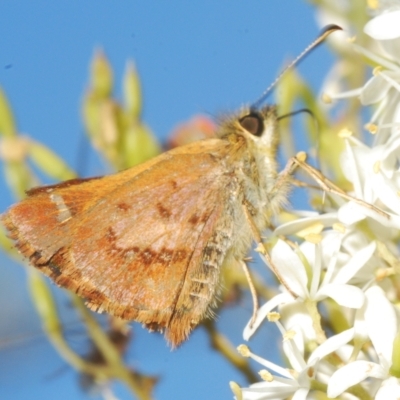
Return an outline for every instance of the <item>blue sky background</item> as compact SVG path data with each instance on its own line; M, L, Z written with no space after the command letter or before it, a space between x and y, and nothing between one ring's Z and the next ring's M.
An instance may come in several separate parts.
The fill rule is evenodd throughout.
M314 10L308 3L296 0L145 1L120 1L88 0L83 2L14 0L0 2L0 84L11 102L21 132L47 145L63 157L74 169L80 164L77 155L84 134L80 114L81 99L88 82L88 69L95 48L103 47L114 69L118 96L121 92L120 85L128 58L135 61L141 78L144 100L144 120L162 141L175 125L199 112L214 115L222 111L234 110L244 103L254 101L275 77L285 61L297 55L319 32L314 16ZM24 269L0 254L0 398L5 400L52 399L84 399L88 397L77 386L77 375L61 359L41 335L39 322L29 300ZM128 354L128 362L142 371L162 377L155 393L157 399L232 399L228 383L232 379L245 386L245 380L217 354L210 352L206 336L200 328L181 349L171 352L161 337L149 334L138 325L134 324L135 341ZM220 328L237 345L242 342L241 331L250 315L251 307L248 301L242 308L224 311L218 321ZM328 48L323 46L301 66L301 71L317 90L332 61ZM60 300L68 335L72 344L78 351L85 352L87 342L74 314L61 291L53 287ZM257 334L259 354L276 360L276 328L270 327ZM5 184L4 177L0 176L0 213L14 201ZM107 172L106 164L92 161L87 165L87 175ZM121 400L132 398L123 387L117 385L114 390Z

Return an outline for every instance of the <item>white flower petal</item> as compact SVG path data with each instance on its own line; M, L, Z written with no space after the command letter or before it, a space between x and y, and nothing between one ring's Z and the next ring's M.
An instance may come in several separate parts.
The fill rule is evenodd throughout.
M359 309L356 310L353 326L355 330L355 335L357 339L361 342L365 342L369 341L368 333L367 332L367 328L364 316L365 306L365 302L363 306L363 307Z
M394 170L397 169L397 161L400 148L400 136L393 133L389 140L383 145L378 147L382 147L381 155L380 160L381 158L381 170L384 171L385 175L389 177L393 176L395 172ZM398 124L397 129L400 127Z
M339 256L339 265L342 265L346 263L350 257L361 249L367 246L370 242L370 238L365 235L364 233L359 230L352 229L348 229L348 232L342 242L341 253Z
M380 365L372 362L361 360L356 360L334 372L329 381L328 386L327 394L329 398L334 398L338 396L350 387L361 382L369 377L373 377L383 379L386 377L386 373Z
M311 283L309 291L310 293L310 297L314 297L317 293L321 278L322 270L322 252L321 245L320 243L316 245L314 245L314 258L313 271Z
M329 354L336 351L341 347L348 343L349 341L353 339L355 332L354 328L352 328L331 337L324 342L313 351L310 356L307 362L308 365L314 365L316 360L320 360Z
M354 148L350 143L349 140L345 140L345 151L341 153L340 161L341 167L344 174L347 179L352 182L355 194L356 197L361 198L363 194L362 185L363 185L362 178L362 173L359 168L355 153Z
M299 388L292 397L292 400L306 400L309 392L309 388Z
M300 372L306 368L307 364L304 359L303 355L293 340L284 340L283 343L283 349L284 353L288 360L290 365L291 365L291 368L298 372Z
M379 198L382 202L387 207L396 214L400 216L400 199L398 194L398 190L393 182L389 179L385 177L382 173L378 173L373 175L372 177L374 181L374 185Z
M340 269L335 277L332 281L332 283L339 284L344 284L350 281L351 278L370 260L374 253L376 249L376 242L374 241L359 251L352 255L348 262L343 266Z
M273 309L279 305L295 301L289 293L285 293L281 293L275 296L258 309L256 319L252 327L250 327L251 319L247 324L245 328L243 333L243 337L247 342L250 338L255 332L260 325L265 319L268 313L270 313Z
M389 217L388 219L384 217L376 218L374 218L384 226L390 228L400 229L400 216L389 212L387 212L387 213Z
M339 208L338 213L338 217L340 222L347 225L352 225L364 219L365 219L365 214L359 205L351 201L350 201Z
M276 400L281 399L285 399L295 392L297 390L297 381L290 381L296 384L294 386L288 381L286 384L281 382L274 379L272 382L260 382L252 385L248 388L243 388L242 390L243 400L257 400L272 399Z
M304 303L300 302L293 302L279 307L279 311L281 315L281 320L285 322L285 329L296 332L293 340L296 344L297 348L304 354L304 341L306 337L308 342L316 339L315 332L312 319Z
M358 309L363 305L364 301L364 294L362 290L354 286L342 284L328 284L319 289L317 296L319 300L325 297L329 297L333 299L340 305L345 307Z
M300 372L297 378L297 381L300 387L305 388L309 388L311 383L310 378L311 380L314 376L315 378L316 369L314 368L318 360L316 360L314 364L307 363L309 364Z
M398 55L400 52L400 42L399 38L394 38L396 39L391 39L383 40L379 42L380 45L384 51L386 53L394 59L392 60L396 60L398 59Z
M398 91L400 91L400 85L398 81L399 81L399 75L397 72L383 71L378 75L380 76L388 82L392 87ZM396 40L396 43L400 44L400 40Z
M325 260L329 260L327 264L325 276L324 277L321 286L323 286L331 282L333 276L336 271L336 267L339 255L339 251L342 244L342 241L345 235L339 232L331 231L326 233L322 241L323 259Z
M275 229L274 234L276 236L285 235L283 236L294 234L304 229L317 222L322 224L326 227L331 226L338 221L336 212L332 213L320 214L317 213L310 217L305 217L292 221L290 221L281 225Z
M400 102L398 101L396 101L394 105L392 116L390 120L393 124L392 133L391 131L392 135L394 135L399 134L399 130L400 114ZM395 94L398 95L395 97L399 97L399 94Z
M393 377L391 377L383 382L381 387L376 394L375 399L376 400L396 400L400 399L400 380Z
M381 361L385 363L385 367L389 368L391 364L391 359L393 348L393 343L397 330L397 319L395 310L393 305L387 298L384 291L379 286L373 286L365 292L366 299L365 319L366 321L368 334Z
M385 227L388 227L400 229L400 216L389 212L385 211L386 215L383 215L375 211L375 210L351 201L340 207L338 213L339 221L344 224L348 224L350 225L363 219L366 217L370 217L381 224Z
M371 78L364 86L360 97L360 101L362 105L368 105L376 103L383 99L386 95L391 86L389 82L387 82L381 75L376 75Z
M278 241L271 251L271 257L275 265L279 270L280 273L292 291L300 297L303 298L307 297L308 293L307 286L307 275L303 264L298 256L288 244L282 240L278 240Z
M394 11L382 14L374 18L367 23L364 28L364 32L373 38L377 40L383 40L394 39L400 37L400 23L399 25L400 17L400 10L396 10Z

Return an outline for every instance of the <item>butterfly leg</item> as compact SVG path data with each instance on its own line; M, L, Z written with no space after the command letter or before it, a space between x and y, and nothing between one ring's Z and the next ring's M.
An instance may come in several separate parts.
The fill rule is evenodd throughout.
M280 272L279 269L272 260L271 256L270 255L264 245L260 242L257 247L255 251L259 252L264 260L273 272L279 281L285 288L293 297L295 299L299 296L292 290L287 282Z
M279 270L273 262L267 250L262 242L261 236L259 231L252 218L247 207L243 205L244 212L248 223L251 228L253 235L253 237L257 244L256 251L263 255L269 266L283 286L287 289L290 294L295 298L297 298L297 296L290 288L284 277L280 274ZM254 308L251 323L252 325L255 320L257 315L258 306L258 302L257 293L253 282L252 282L250 273L246 264L243 260L241 263L246 277L248 281L250 289L253 299L253 304Z
M366 202L361 199L352 196L346 193L327 178L318 170L305 162L305 153L301 153L295 157L291 157L285 167L280 174L274 186L273 192L277 191L282 185L287 183L289 179L289 175L292 175L297 168L301 168L305 172L313 179L317 182L321 189L328 193L333 193L349 201L352 201L362 206L372 210L386 218L391 218L388 214L371 204Z
M240 262L244 273L248 282L253 302L253 312L251 322L251 326L255 322L257 315L257 313L259 306L258 298L254 283L253 282L249 269L245 261L241 260Z

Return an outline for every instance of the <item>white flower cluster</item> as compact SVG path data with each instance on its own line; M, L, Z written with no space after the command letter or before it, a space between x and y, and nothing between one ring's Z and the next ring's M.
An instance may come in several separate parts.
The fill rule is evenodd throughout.
M396 286L396 276L400 271L400 261L398 244L400 227L400 1L387 1L376 16L367 23L364 30L380 47L379 54L357 47L372 61L380 66L374 70L374 75L362 88L331 97L341 98L358 95L363 105L377 104L369 126L375 134L373 143L370 147L350 135L341 135L346 144L341 163L343 172L354 188L354 196L386 212L386 217L370 208L351 202L342 202L339 208L323 215L316 214L281 226L276 231L276 235L302 234L305 240L301 245L291 245L280 239L273 249L270 256L293 293L281 288L281 292L259 309L255 323L246 325L243 336L247 341L267 317L276 322L282 334L284 354L291 368L284 368L254 354L245 346L238 348L242 355L253 358L267 369L260 373L263 381L244 388L233 387L237 399L259 400L264 399L311 399L318 390L330 397L388 400L400 399L400 352L399 313L400 288ZM327 322L332 328L329 334L324 332L318 307L331 305L333 300L341 308L342 326L338 330L334 321ZM316 346L309 352L310 342ZM335 318L328 312L326 318ZM273 312L277 307L280 313Z

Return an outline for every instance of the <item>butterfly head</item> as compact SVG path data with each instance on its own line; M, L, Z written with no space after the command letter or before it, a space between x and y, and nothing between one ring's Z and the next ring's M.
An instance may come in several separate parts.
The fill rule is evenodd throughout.
M221 139L225 138L231 141L240 141L247 144L251 148L256 148L269 153L275 154L279 139L279 135L277 127L278 116L275 106L268 105L259 109L246 107L241 109L238 113L223 120L221 124L221 128L218 135Z

